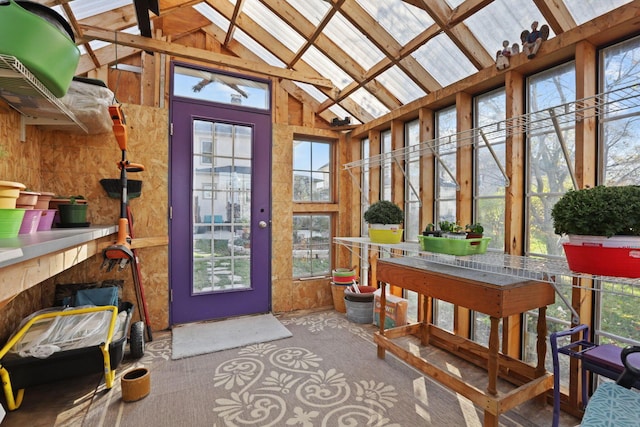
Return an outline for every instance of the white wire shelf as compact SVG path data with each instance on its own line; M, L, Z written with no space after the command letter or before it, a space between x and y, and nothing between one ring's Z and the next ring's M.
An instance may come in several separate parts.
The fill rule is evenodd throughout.
M48 90L18 59L12 56L0 54L0 95L8 104L22 115L25 120L23 124L46 125L67 125L71 124L87 132L87 127L77 119L71 110Z
M576 321L579 317L569 302L560 291L558 285L560 283L575 287L582 287L580 282L572 279L591 279L606 283L606 289L602 288L583 287L591 291L618 295L628 297L640 298L640 279L620 277L599 276L571 271L564 257L548 258L510 255L498 252L488 251L484 254L464 256L458 256L422 251L418 243L410 242L404 242L397 244L390 244L372 243L369 238L359 237L335 237L333 242L347 248L358 257L368 256L363 251L374 249L380 249L395 256L412 257L419 257L428 261L483 272L504 275L525 280L535 280L550 283L573 315Z
M473 144L483 144L487 145L504 142L507 137L524 133L535 134L551 129L562 129L573 126L578 122L591 118L616 117L631 109L640 107L640 85L634 84L629 86L578 100L539 111L522 115L481 127L475 128L452 135L426 141L419 144L406 147L344 164L344 169L348 170L366 166L373 167L394 161L408 161L426 153L441 152Z

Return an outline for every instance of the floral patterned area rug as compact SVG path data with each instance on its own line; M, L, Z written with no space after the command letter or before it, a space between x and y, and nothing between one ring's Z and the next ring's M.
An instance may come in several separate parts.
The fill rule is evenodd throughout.
M39 425L80 426L216 426L302 426L354 427L359 426L392 427L399 426L482 426L482 412L469 401L446 389L388 353L385 359L379 359L372 338L375 326L350 323L343 314L333 311L284 315L277 317L294 335L289 338L177 360L171 359L171 336L169 332L154 334L154 341L147 344L145 356L141 360L128 362L118 369L116 385L108 392L100 378L95 378L100 385L93 390L79 389L56 393L55 389L39 391L39 396L26 392L24 406L52 419ZM122 402L119 377L130 368L142 365L151 371L151 390L148 396L136 402ZM548 426L551 422L551 407L536 405L530 410L518 408L500 416L500 426ZM26 419L8 413L8 426L23 425Z

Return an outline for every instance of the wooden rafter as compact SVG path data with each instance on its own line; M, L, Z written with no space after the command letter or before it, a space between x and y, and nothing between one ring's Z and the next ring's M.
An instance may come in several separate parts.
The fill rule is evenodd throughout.
M228 46L233 37L236 27L236 20L242 9L244 4L244 0L237 0L230 22L223 44L225 47Z
M556 35L563 33L577 26L576 22L567 8L564 3L556 0L533 0L548 24Z
M100 40L149 51L169 54L177 57L209 62L215 64L234 67L240 70L246 70L272 76L306 83L322 87L332 87L331 82L324 78L307 75L303 73L271 66L261 63L250 62L225 55L211 52L205 50L168 42L120 32L113 32L81 25L85 38Z

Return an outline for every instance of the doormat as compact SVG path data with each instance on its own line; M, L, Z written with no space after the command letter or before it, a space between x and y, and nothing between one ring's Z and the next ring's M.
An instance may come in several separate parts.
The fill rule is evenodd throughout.
M172 359L178 359L230 349L291 337L292 333L285 327L271 314L245 316L219 321L193 323L174 327L172 331Z

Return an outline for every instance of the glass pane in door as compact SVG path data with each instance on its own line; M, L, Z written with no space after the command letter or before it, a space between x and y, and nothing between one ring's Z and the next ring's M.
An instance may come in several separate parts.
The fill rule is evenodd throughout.
M192 294L197 294L247 289L251 287L250 266L251 240L250 226L251 222L251 173L253 128L249 126L201 120L194 120L192 176L193 182L193 246L194 250Z

